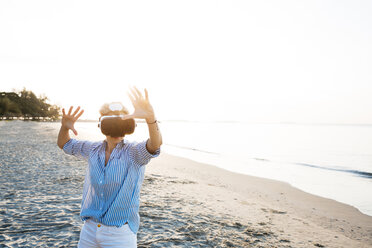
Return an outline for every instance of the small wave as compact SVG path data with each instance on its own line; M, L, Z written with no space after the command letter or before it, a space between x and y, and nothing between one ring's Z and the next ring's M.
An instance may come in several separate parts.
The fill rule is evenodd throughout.
M258 158L256 157L252 159L259 161L270 162L270 160L268 159L262 158Z
M370 172L361 171L357 170L343 169L328 167L327 167L316 165L304 163L294 163L297 165L305 166L319 169L335 171L343 172L353 174L360 177L372 179L372 173Z
M182 146L169 144L165 144L172 147L175 147L183 149L195 151L200 152L211 154L215 154L217 155L220 153L212 152L208 151L195 148L191 147Z

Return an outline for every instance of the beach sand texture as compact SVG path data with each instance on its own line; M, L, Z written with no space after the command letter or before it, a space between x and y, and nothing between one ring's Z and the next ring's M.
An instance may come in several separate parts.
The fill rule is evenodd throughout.
M360 213L356 208L331 200L306 193L281 182L238 174L223 170L216 167L169 155L163 152L159 157L147 164L146 175L142 189L140 210L141 224L138 236L138 247L372 247L372 217ZM82 223L79 217L82 188L87 162L64 154L56 145L57 126L44 123L14 121L16 122L0 122L0 247L76 247Z

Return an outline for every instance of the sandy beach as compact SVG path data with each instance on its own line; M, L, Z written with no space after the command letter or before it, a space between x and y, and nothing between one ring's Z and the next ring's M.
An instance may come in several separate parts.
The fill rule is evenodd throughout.
M141 224L138 236L138 247L372 247L372 217L363 214L354 207L303 192L285 183L233 173L213 166L163 153L147 165L145 181L142 188L140 214ZM19 122L0 122L0 247L76 247L82 223L79 216L82 187L85 173L86 162L64 154L56 145L57 125L19 121Z
M169 216L173 216L180 211L191 220L187 222L191 238L200 239L201 244L216 247L372 247L372 217L362 213L354 207L331 200L306 193L281 182L233 173L216 167L169 155L163 153L160 158L151 162L147 169L147 175L143 198L144 212L148 204L167 206L171 209ZM178 219L171 217L172 221L168 225L170 230L174 230ZM158 213L151 218L156 219ZM180 230L185 230L181 225ZM146 218L150 217L146 212ZM182 244L181 238L178 243ZM164 217L164 212L160 215Z

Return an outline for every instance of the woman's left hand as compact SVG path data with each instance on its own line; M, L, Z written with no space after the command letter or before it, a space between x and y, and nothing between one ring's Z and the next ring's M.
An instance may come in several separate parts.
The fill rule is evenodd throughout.
M121 118L123 119L136 118L142 119L146 119L146 122L150 123L155 121L155 116L153 108L150 103L149 100L148 93L146 89L144 89L145 93L145 97L143 97L142 93L135 87L131 88L132 95L128 93L128 95L134 107L134 113L129 115L127 115Z

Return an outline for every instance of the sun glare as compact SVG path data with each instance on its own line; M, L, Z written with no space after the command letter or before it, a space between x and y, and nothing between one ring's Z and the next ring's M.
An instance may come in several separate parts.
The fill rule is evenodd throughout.
M62 106L81 105L87 111L82 118L95 119L100 105L109 101L121 101L131 109L131 104L126 94L130 85L135 85L142 89L148 88L150 97L157 114L165 119L259 121L280 122L284 121L362 123L372 122L372 117L365 112L372 108L371 92L372 68L371 30L367 24L372 22L367 8L358 7L350 2L336 6L315 2L283 2L279 4L274 1L261 2L231 1L170 1L134 3L116 1L106 5L88 2L71 3L50 1L48 5L40 4L30 4L27 0L19 3L1 2L0 31L4 39L0 39L0 62L2 69L0 76L2 90L21 89L25 87L39 94L46 94L52 102ZM344 13L350 12L349 19L344 18Z

